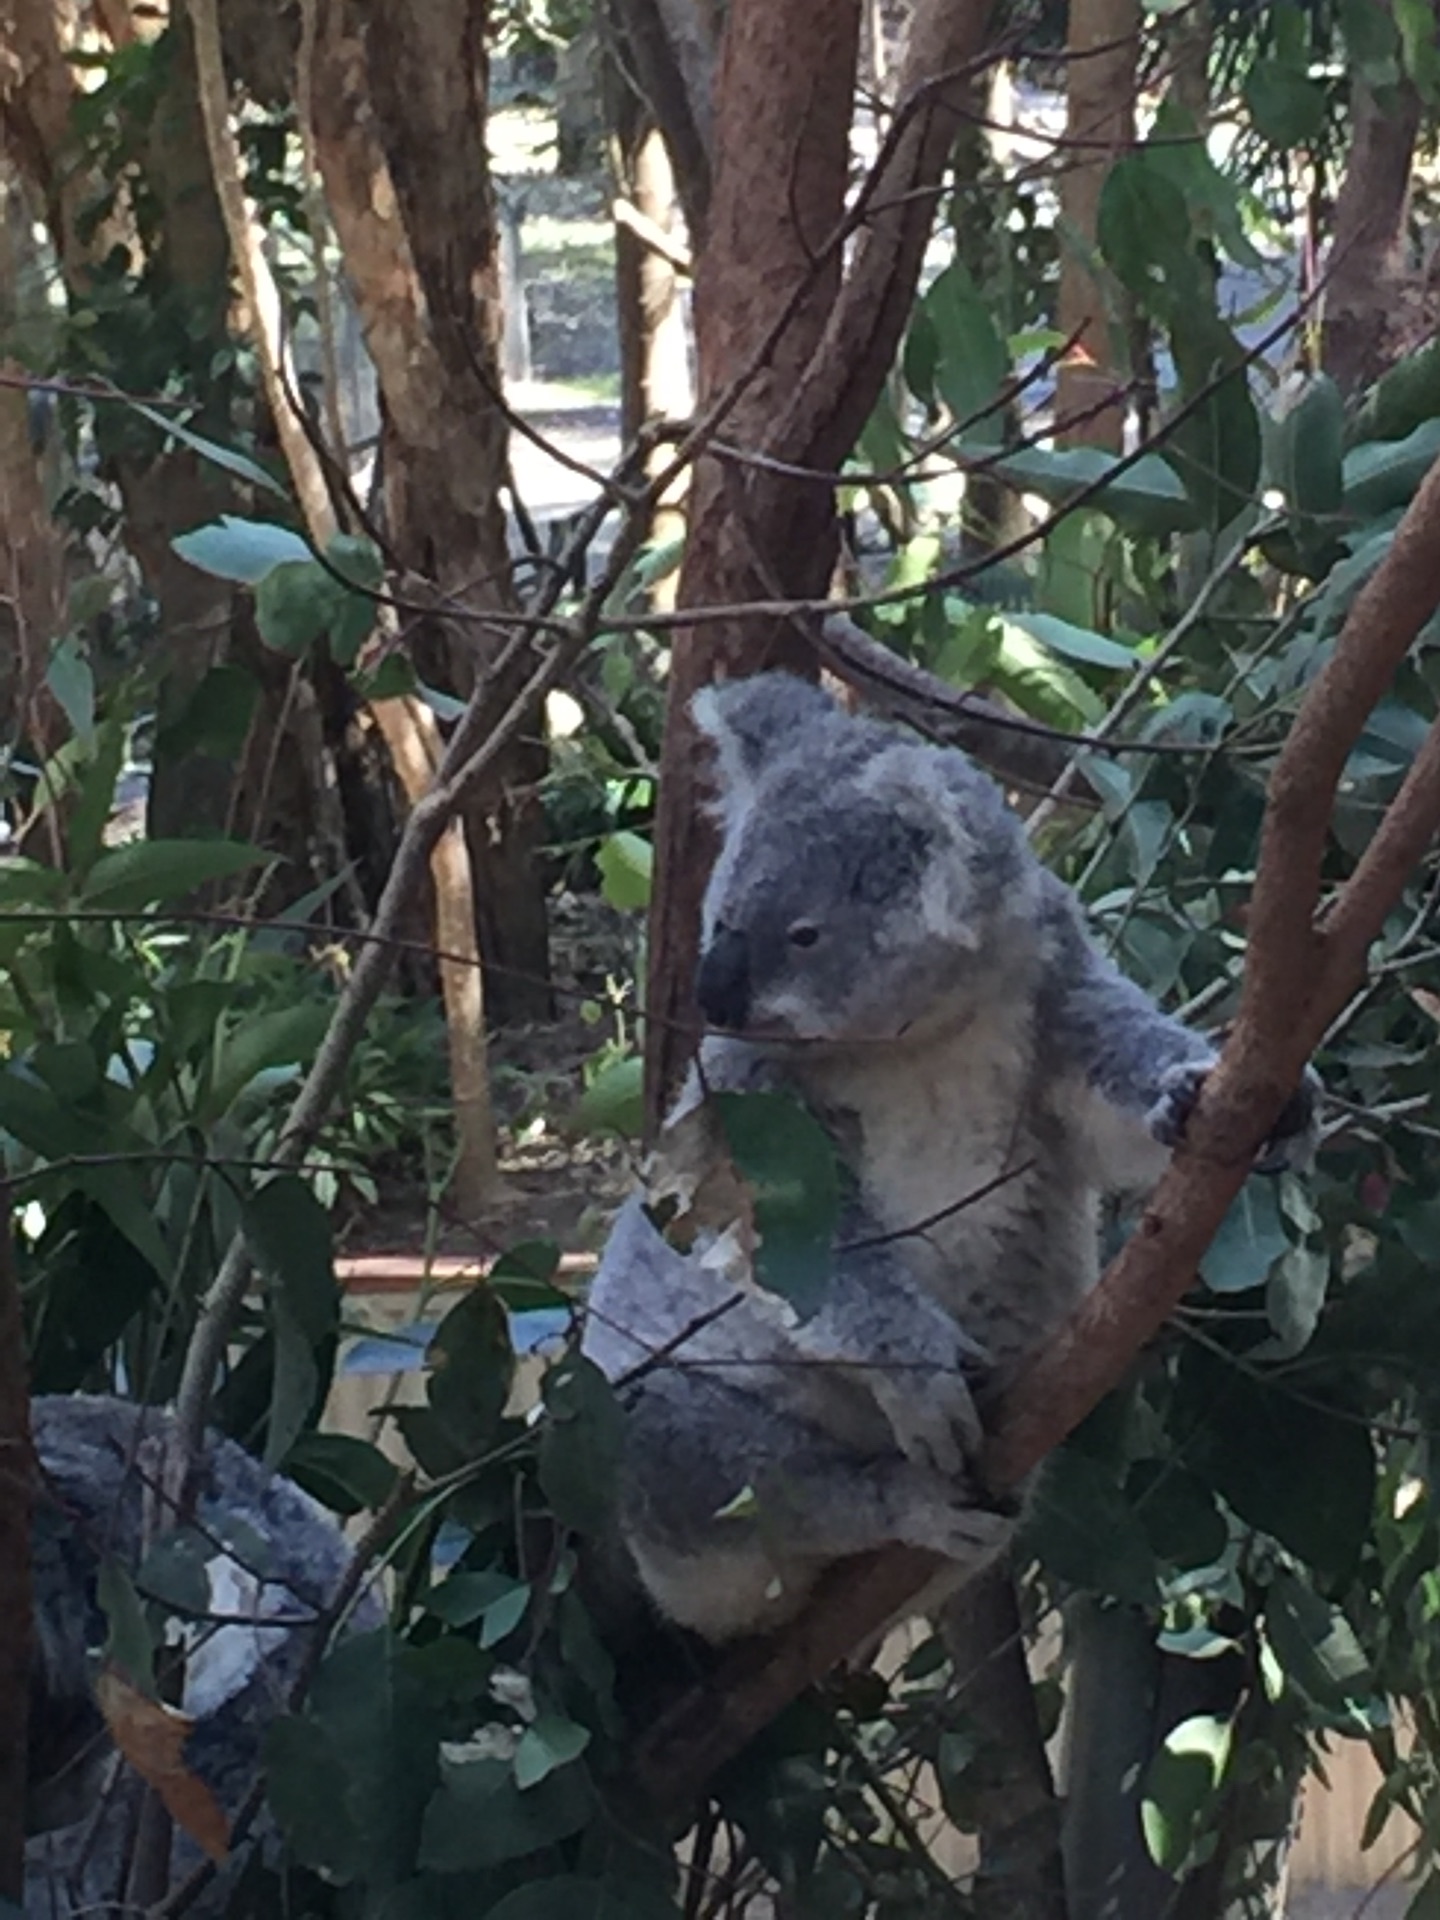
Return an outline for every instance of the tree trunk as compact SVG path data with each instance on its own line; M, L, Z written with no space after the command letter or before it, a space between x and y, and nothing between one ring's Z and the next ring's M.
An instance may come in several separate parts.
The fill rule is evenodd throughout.
M316 157L383 396L385 503L391 545L414 575L477 614L511 605L509 558L499 494L506 466L506 422L498 401L502 313L499 234L484 139L488 86L484 7L473 0L441 0L421 10L323 0L317 9L314 88ZM465 816L489 1012L496 1021L546 1019L551 1013L540 785L549 763L539 731L516 742ZM479 620L435 616L419 638L421 662L465 696L500 642Z
M1114 284L1091 271L1101 193L1114 159L1134 142L1140 14L1136 0L1072 0L1069 9L1066 140L1059 186L1062 217L1073 235L1063 233L1057 323L1061 333L1076 342L1059 368L1056 407L1059 444L1095 446L1118 452L1122 446L1126 411L1115 343L1118 317ZM1121 395L1106 405L1108 395Z
M959 113L949 77L961 84L989 26L989 0L921 0L897 94L905 111L867 198L843 282L838 230L846 183L850 115L862 0L735 0L728 17L715 110L716 175L694 293L701 415L743 378L719 435L730 447L829 474L840 467L873 408L908 318ZM697 1027L691 985L701 901L713 849L700 798L704 773L687 707L695 688L712 679L779 666L813 673L815 657L802 628L783 619L734 617L677 629L672 659L656 840L656 883L651 912L645 1101L652 1126L692 1051ZM779 595L820 598L828 587L835 551L834 494L828 478L812 480L710 454L695 467L681 606L717 606Z
M715 78L720 44L722 9L716 0L612 0L611 23L617 42L617 63L633 81L641 102L665 141L692 248L701 248L707 227L713 168Z
M744 373L755 372L724 424L726 441L756 449L820 343L840 283L841 255L830 243L843 211L861 9L859 0L735 0L727 23L716 104L716 170L705 245L696 265L694 309L701 414ZM814 674L813 650L786 622L735 620L677 630L672 653L656 835L656 881L650 928L651 975L647 1059L648 1105L655 1115L693 1048L692 974L699 902L714 852L711 823L698 804L697 745L687 706L697 688L713 679L780 666ZM735 505L745 490L746 472L711 456L700 459L692 478L689 530L679 592L682 606L709 606L770 597L771 569L785 591L813 597L825 592L837 548L833 495L827 484L794 483L785 501L786 525L764 524ZM767 356L763 343L788 307L794 316Z
M688 334L680 294L681 274L674 260L661 251L662 240L678 244L674 176L663 138L622 72L611 62L609 71L616 181L620 202L615 225L615 266L621 370L621 438L629 445L648 421L687 419L693 407ZM685 479L682 475L653 514L644 538L660 544L683 539ZM651 605L668 610L674 603L678 577L673 573L651 586ZM672 450L658 444L650 456L651 473L661 471Z
M971 1900L976 1920L1069 1920L1060 1847L1060 1812L1039 1722L1012 1572L1006 1563L969 1582L945 1607L940 1624L956 1679L959 1704L982 1739L984 1779L976 1811L981 1857Z
M1422 106L1415 85L1403 78L1387 90L1383 106L1363 80L1353 86L1351 142L1344 175L1335 206L1322 327L1322 363L1346 395L1361 391L1432 329L1409 253L1410 178Z

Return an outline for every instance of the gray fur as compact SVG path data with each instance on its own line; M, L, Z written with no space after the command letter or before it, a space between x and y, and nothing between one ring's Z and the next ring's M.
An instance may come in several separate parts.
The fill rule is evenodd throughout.
M848 716L818 688L773 673L705 690L694 709L716 752L721 846L704 902L698 996L712 1026L675 1118L718 1089L788 1088L824 1123L858 1187L848 1237L882 1241L860 1259L838 1244L831 1298L814 1323L795 1327L753 1291L635 1384L622 1529L650 1594L669 1615L717 1640L793 1612L826 1561L895 1539L935 1547L968 1571L1004 1534L995 1515L977 1513L963 1461L927 1443L943 1406L953 1434L955 1370L976 1377L975 1349L984 1353L987 1385L1003 1385L1097 1279L1101 1196L1143 1193L1161 1173L1216 1052L1122 976L1089 940L1076 898L1039 864L1001 792L957 750L926 745L888 724ZM594 1286L586 1349L617 1380L730 1294L729 1281L667 1246L634 1201L621 1215ZM914 1386L897 1393L887 1342L916 1361ZM1292 1146L1311 1141L1313 1097L1291 1111ZM715 1516L748 1486L759 1513Z
M133 1573L141 1556L146 1514L171 1422L169 1414L112 1398L37 1397L32 1406L33 1435L44 1481L33 1520L34 1637L25 1910L35 1920L115 1912L125 1897L125 1870L145 1789L115 1753L94 1700L91 1681L107 1629L95 1595L100 1559L111 1554ZM285 1706L310 1650L311 1634L293 1623L323 1614L349 1561L349 1547L333 1518L289 1481L269 1471L233 1442L212 1437L197 1513L198 1528L212 1548L207 1567L213 1612L240 1615L245 1623L202 1628L187 1662L185 1710L196 1718L185 1759L232 1817L256 1777L264 1728ZM173 1880L190 1871L201 1855L182 1834L173 1849ZM378 1601L365 1596L351 1617L351 1627L377 1626L382 1616ZM241 1846L214 1893L230 1883L248 1849ZM266 1627L247 1624L278 1617L291 1624Z

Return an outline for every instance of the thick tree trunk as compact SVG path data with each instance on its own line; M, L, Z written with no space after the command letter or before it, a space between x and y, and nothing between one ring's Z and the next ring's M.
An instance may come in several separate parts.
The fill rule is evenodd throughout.
M477 614L510 605L509 562L499 494L506 465L506 424L499 402L502 317L499 232L484 140L488 79L485 45L486 8L472 0L438 0L423 10L320 0L315 55L314 96L316 156L384 400L386 511L392 545L410 570ZM515 743L465 817L489 1010L496 1021L545 1019L552 1011L543 862L544 818L538 790L549 762L539 733ZM478 621L436 618L421 638L421 658L465 695L500 641Z
M735 0L727 24L716 104L716 169L705 247L697 263L694 313L701 413L744 374L754 373L723 426L726 442L756 451L818 347L840 286L841 254L831 243L843 210L861 10L859 0ZM735 620L678 630L673 648L657 822L647 1069L651 1113L657 1113L693 1046L692 970L699 900L713 855L710 822L698 804L696 739L687 708L695 689L713 679L779 665L814 673L813 651L786 622ZM692 479L689 532L680 587L680 604L713 606L769 596L772 577L789 593L819 596L827 586L836 548L833 494L826 484L795 483L783 502L784 524L763 524L742 507L747 471L712 456L701 459ZM793 318L767 355L764 342L788 308Z
M1321 357L1325 368L1346 395L1361 391L1433 329L1434 314L1427 312L1408 244L1411 172L1422 107L1415 86L1404 78L1387 91L1383 106L1369 87L1359 80L1353 87L1351 141L1343 181L1336 201L1324 302Z
M1041 1731L1011 1568L1003 1564L969 1583L944 1609L942 1631L954 1670L959 1703L984 1744L984 1777L976 1810L981 1859L971 1899L976 1920L1073 1920L1068 1911L1060 1846L1060 1810Z
M862 213L844 280L837 237L846 180L850 110L859 40L861 0L837 7L818 0L736 0L729 13L715 112L716 173L705 241L696 269L695 302L701 417L739 379L745 381L718 435L730 447L829 474L839 468L872 410L907 321L958 116L953 91L980 50L990 15L989 0L921 0L898 90L898 124ZM815 658L802 629L783 619L735 617L678 629L672 660L657 832L646 1059L647 1110L653 1125L693 1048L696 1029L691 987L701 899L713 850L700 802L704 773L688 711L691 694L710 679L777 666L813 673ZM713 607L775 595L819 598L828 588L835 550L834 492L828 479L809 480L712 453L696 466L680 604Z
M1059 185L1062 214L1079 244L1062 242L1058 314L1058 329L1077 343L1059 369L1056 408L1060 443L1121 449L1126 411L1123 396L1107 406L1107 397L1123 388L1115 345L1115 288L1095 276L1085 252L1094 248L1100 196L1113 160L1134 141L1140 13L1136 0L1072 0L1069 10L1066 139Z

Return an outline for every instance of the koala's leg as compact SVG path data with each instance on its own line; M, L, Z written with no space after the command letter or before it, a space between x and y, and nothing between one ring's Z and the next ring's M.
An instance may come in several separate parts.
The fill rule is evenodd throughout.
M714 1642L770 1629L797 1613L824 1567L892 1542L929 1549L966 1568L978 1566L1003 1547L1011 1532L1008 1519L967 1503L965 1483L890 1453L864 1458L756 1397L696 1372L657 1375L646 1381L630 1410L623 1474L622 1531L643 1582L660 1612Z

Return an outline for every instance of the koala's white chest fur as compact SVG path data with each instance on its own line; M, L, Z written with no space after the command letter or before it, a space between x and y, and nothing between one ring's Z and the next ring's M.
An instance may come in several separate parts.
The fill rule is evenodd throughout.
M1022 994L1018 1005L990 1005L902 1040L809 1055L794 1074L801 1091L831 1122L871 1213L885 1231L906 1238L915 1275L988 1353L1001 1374L1033 1347L1093 1282L1097 1268L1096 1201L1047 1098L1048 1076L1036 1055L1033 1007Z

